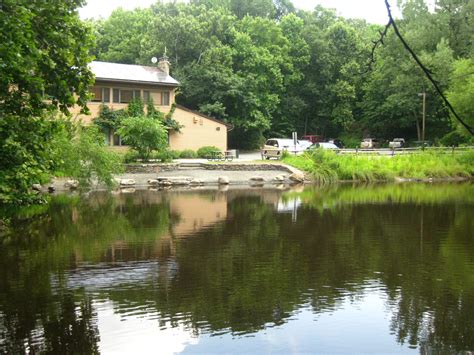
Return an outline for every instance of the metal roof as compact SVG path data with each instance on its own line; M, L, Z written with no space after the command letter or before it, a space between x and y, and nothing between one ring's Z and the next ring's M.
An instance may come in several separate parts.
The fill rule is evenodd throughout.
M95 75L97 80L104 80L126 82L156 84L178 86L180 83L157 67L144 66L138 65L123 64L94 61L90 63L90 68Z

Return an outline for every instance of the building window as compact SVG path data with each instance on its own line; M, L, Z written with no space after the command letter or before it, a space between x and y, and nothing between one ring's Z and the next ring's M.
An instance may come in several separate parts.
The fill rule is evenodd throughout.
M106 87L102 88L102 102L105 103L110 103L110 88L104 88Z
M148 103L150 99L150 92L148 91L143 91L143 99L145 103Z
M110 88L100 87L95 87L95 86L91 88L91 92L93 97L91 99L92 102L101 102L105 103L110 102Z
M91 91L92 95L91 101L94 102L101 102L102 100L102 92L101 88L97 87L92 87Z
M129 103L133 98L133 90L127 90L121 89L120 92L120 103Z
M165 106L169 106L170 102L170 95L169 91L163 91L165 92L161 92L161 100L160 105Z
M114 88L113 91L113 103L120 103L120 89L118 89Z
M133 98L136 99L140 99L141 97L141 91L139 90L134 90L133 93Z

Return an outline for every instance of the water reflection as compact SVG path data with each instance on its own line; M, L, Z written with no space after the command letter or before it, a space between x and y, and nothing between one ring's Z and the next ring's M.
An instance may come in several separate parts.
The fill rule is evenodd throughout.
M474 323L470 316L474 311L473 187L469 184L432 186L412 185L355 187L345 186L329 189L306 188L303 192L255 189L222 191L168 192L139 191L115 196L104 193L93 194L86 199L57 196L42 213L21 212L11 219L9 233L0 238L0 351L14 353L30 351L77 352L114 352L130 348L141 349L153 339L165 344L162 351L258 350L259 346L274 351L345 351L337 337L344 329L344 338L352 351L458 351L474 349Z

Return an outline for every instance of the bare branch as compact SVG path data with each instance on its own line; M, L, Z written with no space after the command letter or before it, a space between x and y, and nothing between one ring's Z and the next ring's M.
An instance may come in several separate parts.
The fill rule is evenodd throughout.
M384 45L384 40L391 25L391 21L389 21L385 26L385 27L383 31L379 31L380 38L376 40L372 41L373 44L370 56L370 58L367 64L367 69L363 72L360 74L362 75L367 73L372 70L372 66L375 62L375 52L378 46L383 45Z
M458 121L466 128L471 135L474 135L474 129L464 122L456 112L452 106L439 87L437 82L433 79L431 71L426 67L423 64L418 57L410 47L400 33L396 24L393 19L388 0L385 0L385 3L387 10L389 18L389 22L386 27L386 29L391 25L393 28L395 33L402 43L405 48L423 71L436 90L443 100L445 104Z

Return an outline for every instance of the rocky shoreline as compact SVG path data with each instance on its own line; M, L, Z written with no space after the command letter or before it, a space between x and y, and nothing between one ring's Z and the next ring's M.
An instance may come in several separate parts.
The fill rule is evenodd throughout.
M147 189L167 189L209 187L217 187L221 188L226 186L253 187L275 187L279 188L313 182L310 176L292 166L281 163L186 163L175 163L131 164L125 165L125 173L115 176L116 190ZM79 181L68 178L55 178L48 184L44 185L34 184L33 190L43 193L52 193L79 190ZM428 178L424 179L396 178L393 183L420 182L426 183L435 182L458 182L470 180L466 178ZM88 190L103 190L106 186L94 185ZM339 182L343 183L356 183L360 181L351 180Z
M257 163L172 163L168 164L130 164L125 166L125 173L115 177L118 189L142 188L174 188L208 186L223 186L234 185L254 187L263 187L300 184L309 181L305 178L305 174L297 169L282 163L276 163L272 164L266 163L261 164ZM77 190L79 186L79 181L68 178L55 178L48 184L43 186L35 184L32 189L44 193L51 193ZM96 184L89 189L94 190L100 190L106 187Z

